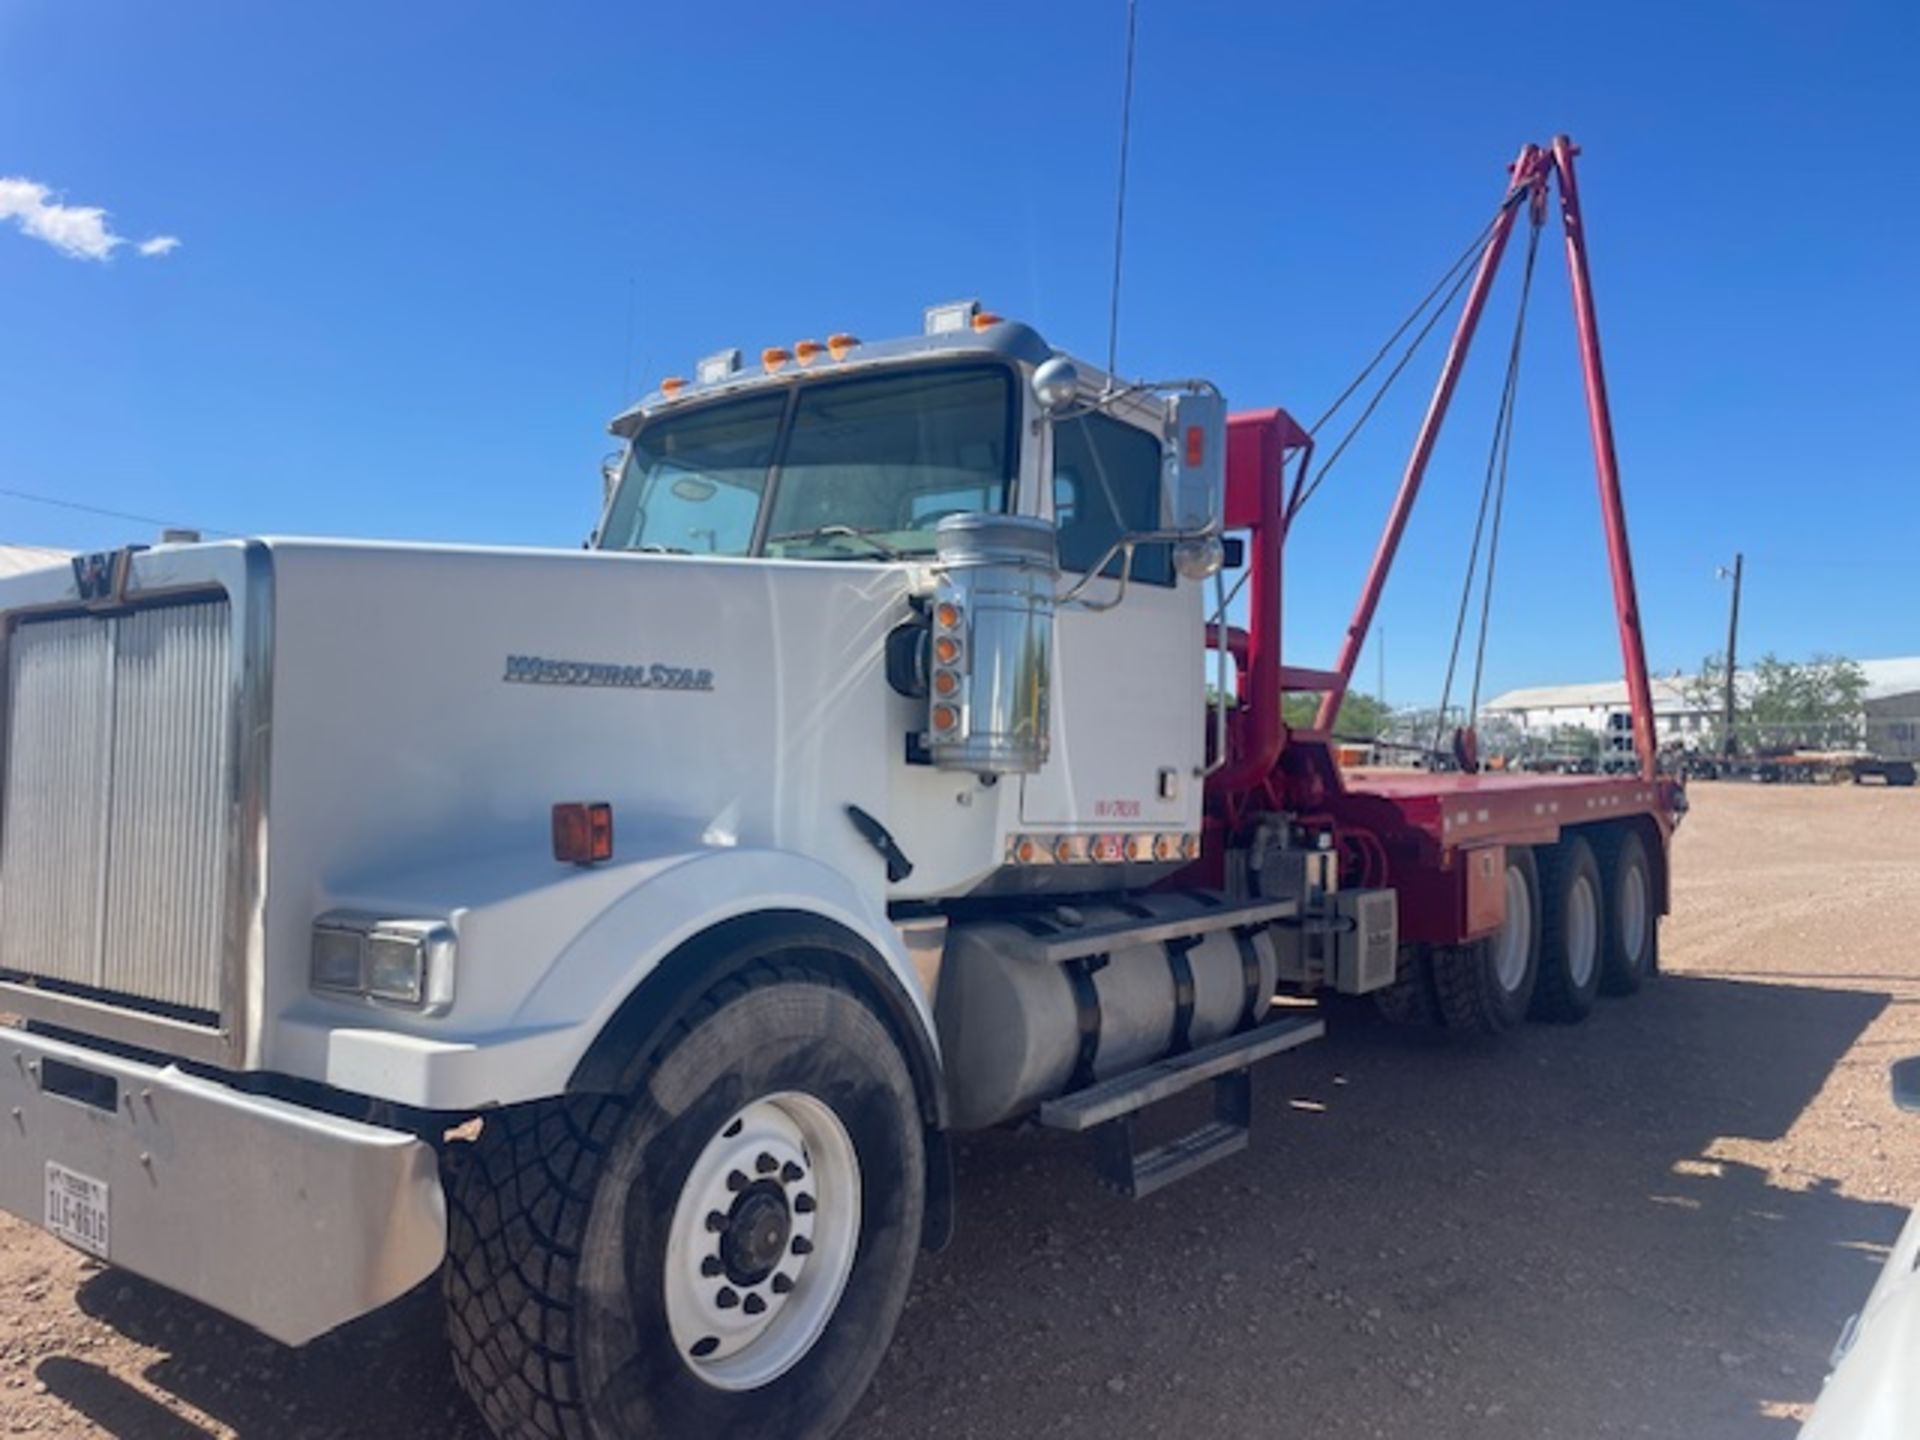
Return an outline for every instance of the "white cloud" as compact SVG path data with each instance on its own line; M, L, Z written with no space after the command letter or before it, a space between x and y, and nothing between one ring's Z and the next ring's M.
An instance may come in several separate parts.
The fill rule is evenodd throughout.
M106 262L116 248L131 242L109 228L107 210L94 206L72 206L53 199L49 186L20 177L0 177L0 220L13 220L24 234L43 241L70 258ZM136 243L135 250L144 257L165 256L181 244L177 237L161 235Z

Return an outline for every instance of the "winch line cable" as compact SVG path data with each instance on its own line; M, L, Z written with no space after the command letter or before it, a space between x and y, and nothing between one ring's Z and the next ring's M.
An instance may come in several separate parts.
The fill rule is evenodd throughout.
M1542 225L1536 221L1531 230L1509 359L1505 433L1501 448L1499 475L1494 498L1492 526L1489 541L1486 576L1482 593L1482 606L1467 724L1476 725L1490 618L1490 614L1516 410L1523 341L1531 289Z
M1342 408L1431 306L1433 310L1408 346L1309 482L1302 487L1289 508L1289 520L1296 516L1371 417L1471 277L1471 265L1507 211L1525 192L1520 192L1507 199L1397 327L1345 389L1307 430L1313 436Z
M1520 300L1489 453L1441 696L1435 715L1434 752L1440 753L1463 635L1489 515L1497 488L1503 503L1506 472L1505 456L1509 453L1522 338L1541 225L1537 219L1531 227ZM1490 594L1483 597L1481 631L1478 640L1473 702L1476 706L1486 638L1486 623L1490 610ZM1489 549L1487 585L1490 589L1494 556ZM1498 518L1496 513L1494 535L1497 544Z

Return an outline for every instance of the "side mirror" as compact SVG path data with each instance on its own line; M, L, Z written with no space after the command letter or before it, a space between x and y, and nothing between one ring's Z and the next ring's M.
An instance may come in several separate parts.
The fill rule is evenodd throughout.
M1895 1062L1891 1068L1893 1097L1896 1105L1902 1110L1920 1113L1920 1055Z
M1166 457L1168 523L1171 530L1194 536L1219 532L1224 506L1226 446L1225 403L1221 396L1211 391L1194 391L1175 396L1169 404L1170 429Z

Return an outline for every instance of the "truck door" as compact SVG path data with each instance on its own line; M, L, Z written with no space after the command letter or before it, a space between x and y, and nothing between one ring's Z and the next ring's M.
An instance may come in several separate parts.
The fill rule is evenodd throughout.
M1202 585L1177 576L1169 544L1138 546L1121 603L1104 611L1066 604L1057 612L1049 758L1041 771L1023 780L1022 821L1026 825L1107 829L1198 828L1205 725ZM1062 420L1053 431L1051 478L1064 590L1086 576L1121 535L1163 529L1163 447L1156 435L1102 413ZM1122 560L1116 554L1079 594L1082 600L1104 605L1118 594Z

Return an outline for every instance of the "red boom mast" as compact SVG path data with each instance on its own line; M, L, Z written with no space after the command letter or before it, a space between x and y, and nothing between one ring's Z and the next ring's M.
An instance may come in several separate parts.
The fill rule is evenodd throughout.
M1564 134L1544 148L1529 143L1512 165L1506 197L1482 248L1477 270L1345 637L1316 718L1316 729L1330 731L1352 676L1444 420L1522 201L1543 209L1550 183L1559 196L1599 493L1608 549L1617 623L1641 774L1650 780L1655 775L1656 743L1642 634L1574 165L1577 149Z

